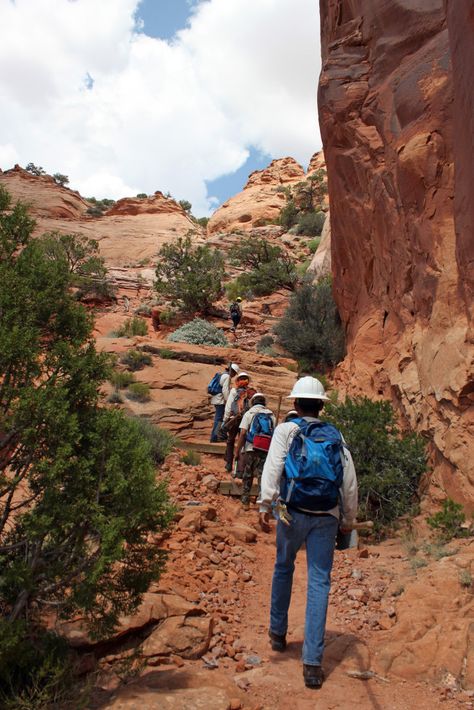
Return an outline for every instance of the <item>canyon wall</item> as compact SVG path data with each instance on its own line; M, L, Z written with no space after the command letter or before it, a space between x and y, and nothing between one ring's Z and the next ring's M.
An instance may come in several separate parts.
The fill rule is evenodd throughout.
M473 347L469 316L473 300L473 201L469 192L473 184L473 4L471 0L376 0L321 0L322 68L319 89L319 114L327 167L331 212L332 254L335 294L347 334L348 354L338 373L339 387L347 391L391 398L404 420L428 438L432 455L431 496L439 499L448 495L474 508L473 394Z

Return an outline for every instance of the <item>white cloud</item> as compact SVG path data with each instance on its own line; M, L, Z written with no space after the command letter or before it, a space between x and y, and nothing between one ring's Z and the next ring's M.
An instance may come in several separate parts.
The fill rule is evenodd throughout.
M310 0L208 0L195 5L191 24L169 43L137 33L134 16L139 0L0 0L0 25L3 31L0 46L0 104L2 108L2 144L0 148L0 168L10 167L9 161L35 162L50 172L60 171L70 176L71 186L88 195L118 197L139 192L170 191L177 197L191 200L195 213L204 214L212 205L204 182L234 171L244 163L251 145L274 157L290 155L305 163L320 144L316 115L316 89L319 66L319 46L316 3Z

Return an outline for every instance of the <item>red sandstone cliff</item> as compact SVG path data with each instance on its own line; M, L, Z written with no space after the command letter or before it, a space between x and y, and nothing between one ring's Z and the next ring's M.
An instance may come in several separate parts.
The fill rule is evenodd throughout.
M464 0L449 3L449 24L443 0L379 0L320 0L323 63L319 91L319 111L328 176L331 209L332 255L336 299L347 331L348 355L338 375L349 390L391 397L409 422L431 440L434 466L430 492L439 487L450 496L474 503L474 462L472 436L473 407L472 342L468 336L473 290L472 188L473 158L473 92L472 77L474 33L472 2Z
M16 165L12 170L0 171L0 182L11 194L15 200L21 200L29 203L31 215L36 219L36 234L57 230L64 233L79 232L99 242L99 249L109 267L140 267L153 262L163 243L170 242L192 230L201 236L203 232L174 200L165 198L160 191L147 198L125 198L120 200L101 217L88 216L87 211L91 205L76 192L60 186L49 175L35 176Z

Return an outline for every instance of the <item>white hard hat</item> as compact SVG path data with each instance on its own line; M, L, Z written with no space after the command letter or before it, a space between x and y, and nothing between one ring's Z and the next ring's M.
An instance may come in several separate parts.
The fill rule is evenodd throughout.
M231 363L230 367L237 375L240 371L240 367L235 363Z
M306 376L299 379L294 385L291 394L286 398L291 399L317 399L327 401L329 400L322 384L318 379L310 376Z
M264 394L260 392L257 392L252 396L250 401L252 402L256 399L260 397L261 398L266 399L265 395Z
M239 372L237 376L237 379L241 379L245 378L250 379L248 373L244 372Z

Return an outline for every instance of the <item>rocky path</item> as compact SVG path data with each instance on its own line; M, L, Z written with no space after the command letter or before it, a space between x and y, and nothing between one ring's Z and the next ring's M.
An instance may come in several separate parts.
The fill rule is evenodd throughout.
M274 559L274 531L267 535L258 530L256 510L243 512L238 501L215 493L216 481L225 479L220 459L204 456L201 465L193 467L183 465L180 454L172 454L167 465L171 491L181 506L181 517L166 544L170 554L167 571L148 598L158 595L197 607L188 617L172 617L154 631L140 648L147 665L137 665L135 672L117 673L118 655L102 661L102 672L91 708L117 710L158 710L171 708L182 710L255 710L327 708L349 709L355 707L379 710L430 710L434 707L455 708L473 708L472 695L458 691L449 673L441 683L415 678L406 680L386 670L387 662L383 649L392 647L402 586L410 573L406 553L399 541L336 554L324 663L327 679L320 692L304 688L300 658L303 633L306 577L304 552L300 553L296 571L290 619L289 644L285 654L271 652L267 636L270 586ZM193 645L200 650L201 658L193 658ZM357 677L364 673L375 674L369 679Z

